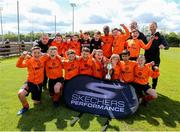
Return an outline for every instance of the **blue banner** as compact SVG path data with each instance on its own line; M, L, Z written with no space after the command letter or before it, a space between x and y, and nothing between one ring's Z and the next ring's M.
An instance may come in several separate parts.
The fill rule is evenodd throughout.
M123 118L134 113L137 110L138 106L138 101L134 88L130 85L119 82L111 81L107 80L103 80L88 76L84 75L79 75L65 83L64 91L64 95L65 101L68 106L74 110L85 113L90 113L94 114L108 117L113 118Z

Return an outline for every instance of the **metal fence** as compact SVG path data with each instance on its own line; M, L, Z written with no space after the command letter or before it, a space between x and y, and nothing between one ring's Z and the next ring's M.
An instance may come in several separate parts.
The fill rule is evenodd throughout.
M20 54L21 52L26 51L30 51L31 47L32 49L33 44L31 43L18 44L16 43L10 43L8 44L0 44L0 56L1 58L15 56Z

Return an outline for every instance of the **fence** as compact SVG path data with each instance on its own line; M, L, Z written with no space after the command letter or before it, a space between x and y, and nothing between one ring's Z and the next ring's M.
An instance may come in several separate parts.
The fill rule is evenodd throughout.
M8 57L13 56L19 55L20 53L26 50L27 51L29 51L33 45L32 43L27 43L21 44L13 43L14 42L7 44L0 44L0 58Z

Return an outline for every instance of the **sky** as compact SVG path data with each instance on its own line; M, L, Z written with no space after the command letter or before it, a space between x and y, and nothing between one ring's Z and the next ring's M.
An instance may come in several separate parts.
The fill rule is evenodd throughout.
M76 3L76 7L74 9L74 13L75 31L78 32L81 28L83 31L92 30L98 30L102 31L104 25L108 25L112 28L118 27L119 29L119 24L124 23L128 28L131 21L137 21L140 29L145 26L148 26L150 22L155 21L158 23L158 29L167 32L180 32L180 0L19 0L20 24L20 33L28 33L32 31L37 32L43 32L54 33L54 29L55 17L56 15L56 28L57 32L62 33L68 32L72 31L72 8L69 3ZM0 0L0 5L2 14L3 26L3 30L5 34L9 31L17 33L17 0Z

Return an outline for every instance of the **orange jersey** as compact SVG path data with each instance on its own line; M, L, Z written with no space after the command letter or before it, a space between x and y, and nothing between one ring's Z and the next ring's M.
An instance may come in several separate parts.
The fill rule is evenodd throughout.
M94 59L93 62L93 76L98 78L102 79L104 75L104 64Z
M143 41L138 39L131 39L127 40L127 41L126 45L127 43L127 48L130 52L130 57L138 57L140 52L141 47L142 48L146 50L149 49L152 44L152 40L151 42L150 40L146 46Z
M45 65L47 77L51 79L56 79L62 77L62 67L63 69L61 58L57 56L55 57L57 58L52 59L50 58L47 60Z
M119 62L114 68L113 66L113 71L112 80L119 80L120 79L121 67Z
M113 43L113 53L116 54L121 54L124 49L126 40L130 37L130 33L128 29L125 27L124 28L126 33L125 34L121 34L116 37Z
M61 50L62 55L63 57L67 57L66 55L66 51L67 52L69 48L70 42L66 43L68 42L63 42L62 44L63 46Z
M134 61L129 61L127 62L121 61L121 66L120 79L125 82L128 83L129 82L133 82L134 80L134 72L135 66L138 64Z
M81 52L80 49L81 51L81 46L80 42L77 42L71 41L69 45L68 44L68 49L71 49L75 51L76 53L76 55L80 56Z
M20 68L24 68L27 67L28 73L28 78L27 80L32 83L37 84L39 84L43 82L44 78L44 67L45 63L44 65L45 62L49 57L45 55L46 56L41 56L40 59L37 60L32 57L26 60L23 59L25 58L19 57L19 58L16 64L16 67Z
M51 42L50 46L56 46L58 49L58 53L59 55L63 55L63 51L65 47L64 48L64 43L57 43L55 40Z
M93 58L90 58L86 60L85 60L82 58L80 58L79 63L79 74L88 75L92 76L93 74L92 64L91 61L88 60Z
M140 84L144 85L147 84L148 84L149 78L149 77L156 78L160 75L159 72L159 70L157 70L153 71L149 65L147 64L143 67L139 67L138 64L135 68L135 75L134 82Z
M63 62L63 66L65 71L65 79L68 80L69 80L79 74L79 61L77 60L72 61L72 62L68 60L64 60Z
M112 35L106 35L108 36L105 35L101 37L102 41L104 44L102 45L103 55L108 58L112 55L112 51L113 41L114 39Z

